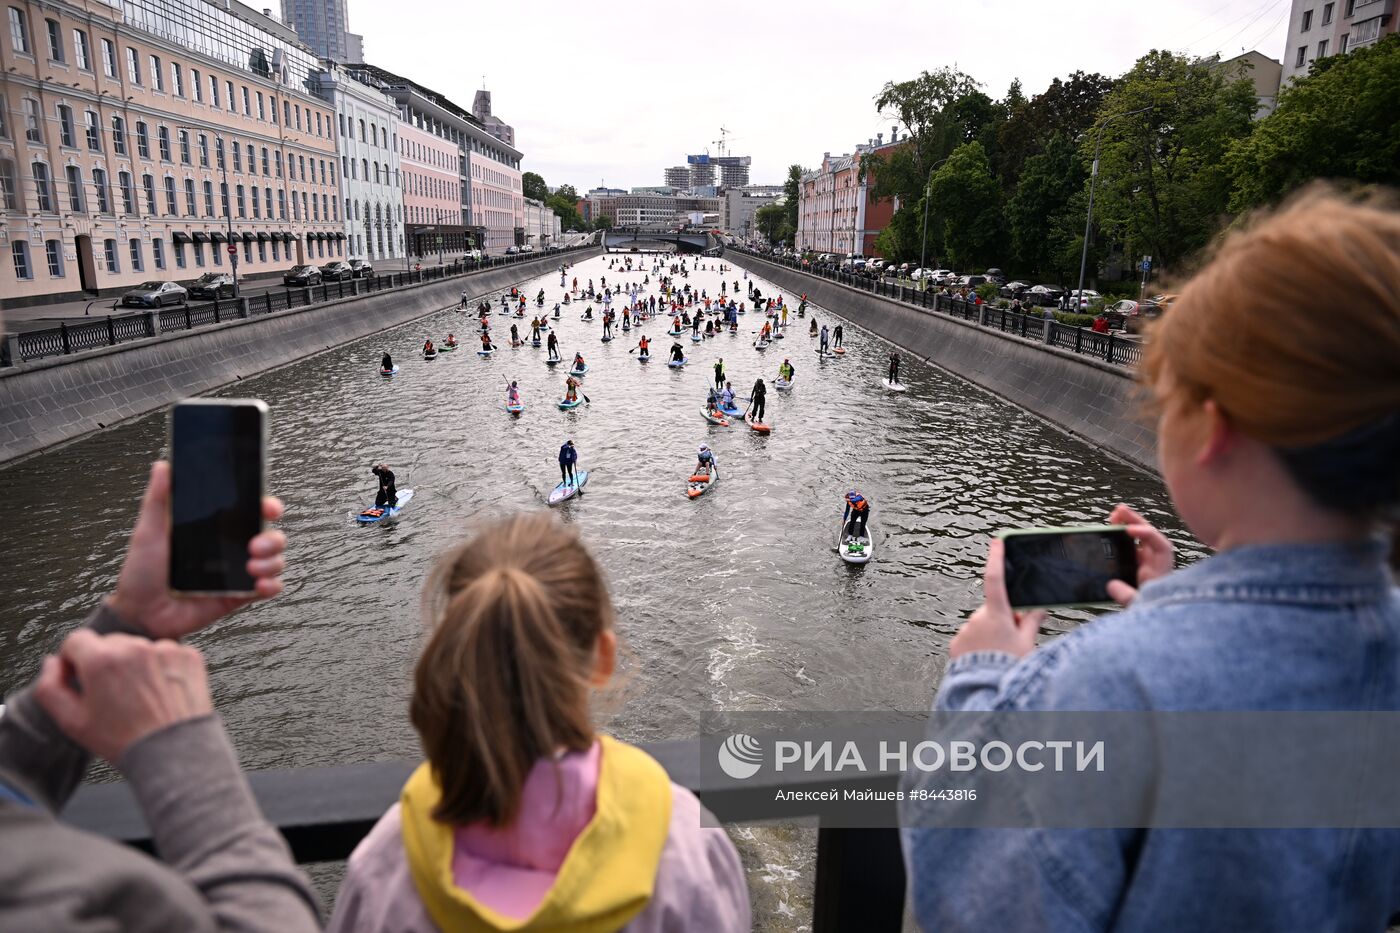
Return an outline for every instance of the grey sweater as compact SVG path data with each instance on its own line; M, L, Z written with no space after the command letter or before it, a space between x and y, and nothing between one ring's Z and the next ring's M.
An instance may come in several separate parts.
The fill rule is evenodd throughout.
M312 931L320 929L318 902L278 832L261 816L220 720L214 714L176 724L140 740L117 762L144 812L160 862L136 850L64 825L54 818L81 780L90 757L55 726L28 688L9 698L0 726L0 781L13 793L0 796L0 929L20 931ZM134 631L103 606L86 623L96 632Z

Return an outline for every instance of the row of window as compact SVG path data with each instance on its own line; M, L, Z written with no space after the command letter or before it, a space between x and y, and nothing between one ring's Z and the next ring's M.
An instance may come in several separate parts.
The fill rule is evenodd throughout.
M20 280L33 280L35 273L28 240L16 240L11 243L12 260L16 278ZM64 278L67 271L61 241L56 239L44 240L44 254L49 278ZM121 272L120 246L117 239L103 240L101 259L103 271L113 275ZM332 241L328 251L326 241L307 239L307 258L335 258L344 254L340 241ZM144 272L144 244L141 238L131 238L127 244L127 254L131 272ZM160 237L151 240L152 259L155 270L167 269L164 243ZM187 243L175 242L173 248L176 269L187 269ZM205 243L191 243L189 251L197 268L206 267ZM224 260L224 246L214 242L209 252L213 267L221 267ZM282 262L283 243L274 238L271 242L271 262ZM256 245L257 261L265 263L269 258L268 241L258 241ZM254 243L243 240L244 263L254 262ZM286 244L285 252L288 262L295 257L291 244Z
M234 82L214 74L202 75L198 69L185 67L179 62L163 62L159 55L149 53L144 56L136 47L125 47L125 77L130 85L137 87L149 86L151 90L183 98L188 96L197 103L205 103L205 89L207 85L209 106L226 107L229 112L243 115L276 125L279 121L276 96L242 85L236 88ZM304 130L319 137L330 138L332 130L331 114L283 98L281 124L290 129ZM11 45L15 52L34 56L26 10L10 5L8 15ZM68 63L67 47L62 26L57 19L45 19L49 61L61 64ZM95 71L91 44L86 30L73 28L71 32L72 61L80 70ZM114 80L120 80L117 47L111 39L100 40L100 58L103 75Z
M372 221L377 224L383 224L386 220L391 223L396 220L402 223L402 205L396 204L386 208L381 204L375 204L372 213L368 200L363 205L363 221L368 224ZM345 212L347 219L358 221L362 220L361 201L352 202L348 197L345 201Z
M405 171L403 174L406 193L426 197L457 201L459 194L459 185L455 182L450 182L444 179L421 175L417 173Z
M116 196L120 198L120 212L109 188L108 172L100 168L91 169L90 181L85 181L80 166L68 165L63 168L66 191L65 210L75 213L88 213L90 204L95 213L141 216L138 201L143 201L146 216L160 216L155 177L148 173L141 175L142 198L138 199L133 175L125 170L117 173ZM197 187L196 179L187 177L183 180L184 216L201 216L199 193L202 189L203 217L230 216L230 192L227 183L219 183L220 214L216 215L214 182L205 180ZM291 220L298 221L339 221L339 202L323 193L291 190ZM250 203L252 219L274 219L274 188L238 185L234 186L237 217L246 220ZM56 213L57 199L47 163L35 161L30 167L36 208L40 213ZM14 161L0 158L0 206L9 211L22 210ZM164 215L181 216L180 190L174 177L169 175L163 178ZM288 191L279 188L276 192L276 219L287 220Z
M358 121L358 137L360 142L382 148L392 148L396 146L396 136L386 127L382 128L371 120L368 125L362 117ZM340 137L354 138L355 117L348 118L342 112L339 116Z
M400 153L402 157L411 159L451 171L459 171L459 160L456 153L445 153L408 139L401 139L400 144Z
M390 167L386 162L382 165L377 160L373 161L362 158L357 160L346 156L342 156L342 172L343 176L352 180L360 180L371 181L371 164L373 169L372 180L374 184L381 184L390 185L395 183Z

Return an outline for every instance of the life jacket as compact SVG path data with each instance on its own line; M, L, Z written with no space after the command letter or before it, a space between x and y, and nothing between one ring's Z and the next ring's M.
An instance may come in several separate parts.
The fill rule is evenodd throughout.
M868 507L868 500L862 497L857 497L857 499L853 501L849 499L847 501L849 506L853 512L865 511Z

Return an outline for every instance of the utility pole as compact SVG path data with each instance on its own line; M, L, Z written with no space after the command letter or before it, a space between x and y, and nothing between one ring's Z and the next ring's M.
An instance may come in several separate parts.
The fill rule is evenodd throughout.
M1087 255L1087 249L1091 231L1096 177L1098 173L1101 139L1103 128L1115 119L1143 113L1152 110L1151 105L1135 110L1110 116L1101 121L1096 130L1095 154L1091 168L1091 178L1086 215L1086 225L1082 247L1078 289L1074 296L1074 305L1071 311L1078 314L1081 310Z

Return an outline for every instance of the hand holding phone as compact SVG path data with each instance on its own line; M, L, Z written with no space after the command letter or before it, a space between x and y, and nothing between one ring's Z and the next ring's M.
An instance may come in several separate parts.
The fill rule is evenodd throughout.
M1008 530L997 534L1004 546L1004 568L1007 594L1012 608L1113 605L1109 582L1119 581L1133 588L1138 584L1138 562L1134 539L1123 525Z

